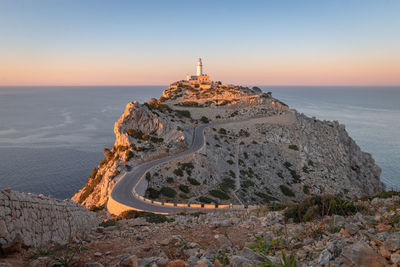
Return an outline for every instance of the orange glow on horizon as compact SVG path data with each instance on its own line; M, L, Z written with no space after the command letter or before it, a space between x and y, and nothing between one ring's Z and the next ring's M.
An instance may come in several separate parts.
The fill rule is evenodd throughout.
M343 59L339 60L331 59L320 59L296 61L285 60L279 61L275 60L271 62L250 60L242 62L224 62L214 61L205 63L206 71L212 80L220 80L226 83L236 84L271 85L400 85L400 61L395 58L388 60L377 59L373 60L357 59ZM0 67L0 85L124 85L167 85L177 80L185 79L185 73L194 73L194 68L177 64L166 69L163 65L154 66L154 64L129 64L125 62L80 62L64 61L55 63L50 61L39 62L33 61L22 63L10 60L3 61Z

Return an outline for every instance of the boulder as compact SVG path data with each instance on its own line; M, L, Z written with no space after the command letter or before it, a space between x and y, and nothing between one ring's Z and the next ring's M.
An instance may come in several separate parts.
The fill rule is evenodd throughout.
M120 266L123 267L137 267L139 266L138 261L138 259L136 255L129 255L129 256L124 258L120 263Z
M143 258L138 260L139 265L144 267L151 266L151 264L158 261L159 259L159 257L149 257L147 258Z
M345 229L350 235L354 235L355 234L359 231L359 227L357 225L353 224L345 224Z
M400 239L397 235L397 237L390 237L383 243L386 249L390 251L396 251L400 249Z
M171 261L168 263L168 267L188 267L188 265L185 261L181 260L173 260L175 261Z
M260 255L255 252L251 249L247 247L246 247L240 252L240 256L244 257L248 259L254 263L255 264L259 263L265 260L264 259L261 255Z
M400 254L392 254L390 258L391 261L395 264L400 265Z
M235 255L230 258L230 263L232 267L249 267L253 265L252 261L242 256L239 256Z
M202 260L198 260L194 266L195 267L208 267L208 264L206 260L204 259L200 259Z
M319 257L318 262L319 265L324 265L328 264L328 263L331 259L332 258L332 254L326 249L324 250L323 250Z
M333 224L335 227L339 227L344 225L345 223L346 222L344 217L339 215L334 215L333 218Z
M360 266L379 267L384 266L385 262L384 258L378 255L368 244L363 241L360 241L356 243L343 248L341 255L342 260L345 266Z

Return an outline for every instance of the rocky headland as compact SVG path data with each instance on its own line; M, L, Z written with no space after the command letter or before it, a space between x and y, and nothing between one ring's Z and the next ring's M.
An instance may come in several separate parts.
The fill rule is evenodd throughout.
M159 99L152 99L147 103L130 102L114 127L116 138L113 148L104 148L104 159L93 170L85 186L76 192L71 201L9 191L0 191L0 266L141 266L146 267L279 266L400 266L400 201L398 192L384 192L385 188L379 178L380 170L369 153L363 152L347 133L344 126L335 121L323 121L300 114L279 100L255 87L251 88L213 83L211 87L196 88L178 81L167 88ZM132 210L112 215L106 209L113 187L137 166L155 160L176 155L190 148L197 126L208 124L204 132L204 144L201 149L185 157L158 165L146 171L144 197L156 201L175 203L205 204L209 203L242 205L247 209L229 209L210 212L201 211L163 215Z
M385 189L379 178L381 170L375 163L370 154L363 152L347 133L344 126L335 121L323 121L300 114L268 93L264 93L257 87L250 88L238 86L216 84L213 88L201 89L176 82L164 91L162 97L142 104L135 102L128 103L124 112L115 124L114 129L116 140L113 148L104 150L105 158L93 171L85 186L71 198L89 208L105 206L114 184L127 172L136 166L148 161L185 151L192 141L194 129L198 125L214 122L230 121L232 123L207 127L205 131L206 145L199 152L178 160L168 162L150 170L146 175L147 186L146 197L154 200L181 203L207 203L252 205L265 204L285 204L300 201L311 195L328 194L339 195L346 199L351 199L381 192Z

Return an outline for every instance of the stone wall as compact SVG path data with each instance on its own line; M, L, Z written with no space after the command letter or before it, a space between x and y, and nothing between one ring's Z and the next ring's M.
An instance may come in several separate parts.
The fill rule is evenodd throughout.
M41 246L51 242L61 244L65 244L73 237L79 233L82 234L94 227L98 225L101 221L94 212L90 212L84 207L70 200L60 200L40 195L21 193L9 190L0 190L0 243L5 244L13 240L18 234L21 235L25 245L32 246Z

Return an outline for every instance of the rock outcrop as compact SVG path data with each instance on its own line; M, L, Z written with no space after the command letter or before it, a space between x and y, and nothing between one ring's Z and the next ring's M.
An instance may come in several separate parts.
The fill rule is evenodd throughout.
M209 127L205 130L206 144L201 151L188 157L183 161L169 162L153 169L145 176L148 183L147 197L167 201L198 203L230 203L237 204L288 203L301 200L313 194L338 194L348 199L376 193L384 190L384 184L379 180L380 170L369 153L363 153L357 145L346 132L345 127L337 122L322 121L299 114L277 99L273 98L270 93L263 93L257 88L252 89L245 87L219 84L209 89L194 88L174 82L163 94L159 100L153 99L148 103L140 104L136 102L130 102L114 127L116 138L113 148L105 151L105 160L94 170L85 187L78 191L72 199L88 207L104 205L114 185L123 174L131 168L146 161L180 152L187 148L191 141L194 127L203 123L229 121L233 122L222 126Z
M101 221L94 212L90 212L84 207L70 200L60 200L39 195L21 193L9 190L2 190L0 193L0 243L3 247L12 242L19 236L22 238L21 243L27 246L44 246L50 243L62 244L66 244L74 237L79 234L83 235L94 227L97 227Z
M315 213L312 218L308 215L306 222L293 222L292 217L298 213L290 213L287 208L280 211L268 211L265 207L244 211L235 211L219 213L185 214L165 217L161 215L148 216L144 215L136 218L120 218L116 220L111 219L100 226L89 231L84 239L80 238L63 247L51 247L41 252L32 249L11 255L0 262L10 262L14 266L48 266L60 259L68 259L71 266L192 266L226 266L279 265L283 257L299 266L397 266L400 262L400 214L399 193L388 192L371 199L353 202L342 202L341 208L334 210L325 210L326 215Z

